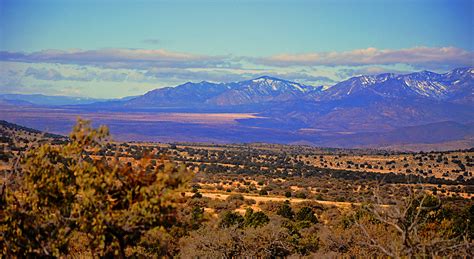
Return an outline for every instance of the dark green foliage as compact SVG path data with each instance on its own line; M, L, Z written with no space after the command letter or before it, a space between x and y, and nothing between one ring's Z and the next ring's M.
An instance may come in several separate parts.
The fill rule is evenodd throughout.
M221 219L219 225L221 228L225 228L233 226L242 227L245 220L244 217L239 214L235 212L229 211L225 211L221 217Z
M190 225L193 230L198 229L201 225L202 220L203 222L204 216L204 208L198 206L194 206L192 209L191 214L191 220Z
M314 212L312 208L308 207L302 207L296 214L295 219L299 221L307 221L313 223L317 223L318 221L317 217L314 214Z
M277 212L277 214L285 218L292 219L294 217L294 213L290 205L289 201L285 201L280 207Z
M238 228L249 227L254 227L252 228L260 227L267 224L270 220L266 214L260 211L255 213L252 208L247 208L245 215L243 216L235 212L230 211L226 211L221 215L221 219L218 225L222 228L226 228L234 226Z
M192 197L194 199L199 199L203 197L201 193L197 192L195 192Z
M307 197L306 193L302 192L298 192L295 196L297 198L304 199L308 198Z
M269 223L270 220L267 215L260 211L256 212L252 211L254 210L250 208L247 208L245 215L244 226L247 227L254 227L254 228L262 226Z

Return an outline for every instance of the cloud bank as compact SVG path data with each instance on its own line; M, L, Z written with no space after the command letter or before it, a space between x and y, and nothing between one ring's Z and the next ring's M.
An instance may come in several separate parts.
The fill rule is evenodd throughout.
M416 47L397 50L382 50L374 48L360 49L343 52L319 52L303 54L281 54L263 58L249 59L254 63L272 66L280 66L284 67L293 66L353 66L376 65L408 64L414 66L421 66L426 65L431 67L460 66L474 66L474 53L461 49L453 47L430 48L428 47Z
M0 60L5 61L9 61L35 63L52 63L67 64L90 65L113 68L138 68L161 67L186 68L219 67L232 67L230 59L225 56L210 56L168 51L161 49L154 50L142 49L123 49L115 48L113 49L87 50L46 50L30 53L0 51Z
M302 54L279 54L267 57L245 57L237 58L230 55L218 56L211 56L169 51L162 49L151 50L147 49L123 49L117 48L94 50L47 50L30 53L0 51L0 60L37 63L50 63L92 65L115 68L146 68L157 67L180 68L241 68L243 60L255 65L287 67L296 66L353 66L376 65L408 64L414 66L473 66L474 62L474 53L463 49L452 47L441 47L437 48L423 47L415 47L398 50L384 50L373 48L359 49L341 52L318 52Z

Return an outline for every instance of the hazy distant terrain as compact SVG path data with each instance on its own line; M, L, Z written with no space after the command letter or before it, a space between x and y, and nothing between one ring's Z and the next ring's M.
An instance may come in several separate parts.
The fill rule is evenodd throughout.
M160 141L188 141L225 143L248 142L292 143L344 148L361 147L418 150L443 150L443 144L447 149L466 148L474 146L474 106L473 102L474 70L470 68L462 68L443 74L438 74L426 71L404 75L388 74L354 77L326 89L320 86L310 86L266 76L251 80L232 83L187 83L176 87L160 88L139 96L120 100L80 103L72 98L53 98L41 97L41 103L33 104L30 97L12 96L6 101L1 102L0 118L32 127L57 133L66 134L78 116L91 119L95 124L108 124L115 138L119 140Z

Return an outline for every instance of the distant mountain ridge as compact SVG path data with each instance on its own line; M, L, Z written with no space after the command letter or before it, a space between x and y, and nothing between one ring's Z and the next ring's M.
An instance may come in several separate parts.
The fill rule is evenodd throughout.
M443 74L425 71L401 75L387 73L376 75L367 75L354 77L336 84L326 89L321 86L311 86L267 76L259 77L255 79L229 83L213 83L204 81L197 83L190 82L174 87L155 89L124 103L125 106L134 107L160 107L189 105L234 106L271 102L272 103L304 100L309 101L331 101L363 96L381 99L386 98L426 98L434 100L451 101L461 103L468 103L473 101L474 68L459 68Z
M425 71L400 75L389 73L353 77L326 89L321 86L310 86L272 77L265 76L250 80L228 83L212 83L208 82L188 83L172 88L155 89L143 95L121 103L122 106L131 109L147 108L178 107L188 111L205 108L212 112L224 108L231 112L256 112L265 118L243 120L239 123L252 127L261 127L294 129L305 128L321 131L343 131L356 132L392 130L396 128L447 121L452 121L460 123L472 122L474 117L474 68L459 68L443 74Z
M378 99L389 98L402 99L425 98L433 100L470 104L474 101L473 85L474 81L474 68L458 68L443 74L426 71L398 75L391 73L384 73L376 75L363 75L350 78L329 87L306 85L270 76L262 76L254 79L227 83L215 83L204 81L196 83L188 82L177 86L154 89L142 95L126 97L117 99L101 99L82 97L58 96L50 96L39 94L24 95L20 94L0 94L0 101L10 102L14 104L61 105L90 105L113 102L115 106L120 105L131 108L136 107L182 107L200 105L223 107L255 104L298 101L311 101L324 102L354 98L374 98Z
M126 97L118 99L104 99L83 97L61 96L51 96L40 94L0 94L0 101L8 104L19 105L45 105L50 106L73 105L84 105L115 100L118 101L124 101L137 97L135 96Z
M50 96L39 94L0 94L0 99L7 102L16 103L23 102L24 104L39 105L67 105L86 104L90 104L107 100L103 99L80 97L60 96Z
M360 93L372 95L377 95L381 97L404 98L408 97L413 98L427 98L436 100L467 101L472 100L473 94L474 68L459 68L443 74L439 74L429 71L425 71L403 75L398 75L389 73L370 76L363 76L355 77L339 83L330 88L317 98L320 100L326 100L343 99L355 94Z
M315 87L267 76L263 76L255 79L237 82L227 83L214 83L203 81L199 83L193 83L189 82L175 87L169 87L152 90L143 95L129 101L125 103L125 106L169 106L205 104L207 105L226 106L252 104L264 102L286 101L301 98L308 94L321 91L323 86Z
M122 139L149 140L240 142L304 143L330 147L366 147L423 146L441 148L445 145L467 148L474 146L474 68L459 68L443 74L425 71L400 75L389 73L356 76L327 88L320 86L310 86L268 76L238 82L224 83L201 82L197 83L190 82L174 87L155 89L142 95L123 100L105 101L89 104L62 106L61 112L75 114L87 114L98 123L108 124ZM11 112L4 112L3 117L13 121L40 128L64 127L67 123L63 117L38 114L41 118L31 115L35 107L25 107L24 112L16 107L29 105L28 100L5 101L0 98L0 104L10 111L20 110L25 117L12 118ZM217 113L224 117L231 113L252 114L226 123L214 123L211 119L202 124L179 121L180 116L198 116L202 113L204 117ZM172 114L164 119L151 119L162 113ZM58 109L43 108L45 113L56 113ZM103 112L109 116L94 116ZM111 119L110 114L117 114Z

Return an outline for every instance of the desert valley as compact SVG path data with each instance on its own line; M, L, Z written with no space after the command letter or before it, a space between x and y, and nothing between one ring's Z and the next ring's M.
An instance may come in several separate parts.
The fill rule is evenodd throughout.
M420 238L417 245L439 255L439 241L450 245L442 250L451 254L468 255L472 247L463 235L472 233L472 224L464 221L465 216L471 220L474 197L473 171L474 161L474 150L433 151L429 152L402 152L372 149L319 148L308 146L256 143L238 144L128 142L106 141L97 146L85 147L84 160L91 164L104 163L144 172L162 171L169 163L184 167L192 176L181 194L184 215L178 216L183 222L182 233L171 239L161 239L132 248L124 248L123 254L151 257L157 254L134 249L160 244L169 247L158 253L162 256L169 256L168 252L179 250L182 256L232 256L237 254L249 256L326 255L368 255L375 252L373 246L385 244L383 237L373 238L379 231L371 228L386 224L398 224L407 217L414 217L397 211L411 206L407 202L437 198L425 214L415 216L413 228L430 238L421 237L417 232L406 232L413 238ZM60 150L78 141L61 135L46 133L1 120L2 148L0 169L3 176L2 185L7 186L21 179L19 165L45 143ZM378 223L362 220L351 223L355 214L368 213L383 213ZM80 246L72 245L68 253L88 257L94 255ZM427 230L418 220L447 224ZM402 243L393 243L386 249L396 249L383 254L387 255L403 248ZM440 231L452 231L452 240L446 240L440 235L433 239ZM41 166L34 169L43 174L53 169ZM259 252L273 242L279 242L268 252ZM81 244L83 237L78 232L72 238ZM454 244L462 249L455 252L448 247ZM367 238L372 238L374 244L365 244ZM394 238L405 232L389 234ZM84 128L85 132L92 134L91 128ZM363 235L357 234L361 230L366 230ZM237 247L229 251L228 245ZM400 195L408 198L400 200ZM214 231L218 232L219 236L214 236Z
M474 0L465 0L159 0L80 0L0 0L0 258L380 258L473 258L474 252Z

